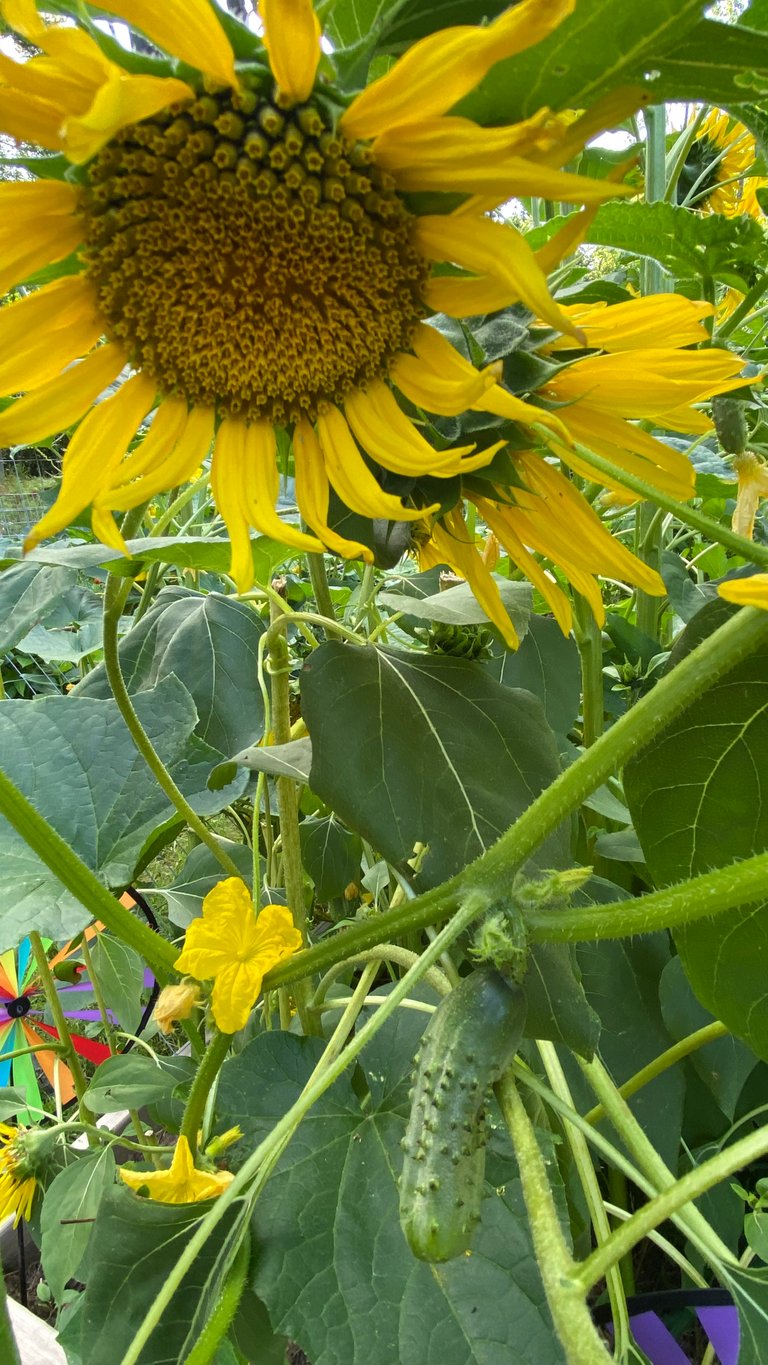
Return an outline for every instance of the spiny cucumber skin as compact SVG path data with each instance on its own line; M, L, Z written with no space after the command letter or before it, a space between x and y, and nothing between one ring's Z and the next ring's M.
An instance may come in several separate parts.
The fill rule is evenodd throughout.
M412 1251L419 1259L431 1262L445 1262L468 1251L480 1214L484 1184L486 1132L483 1104L490 1086L499 1078L518 1049L526 1014L525 993L495 970L483 967L470 974L441 1003L425 1031L417 1061L410 1118L402 1145L405 1154L400 1186L400 1222Z
M712 402L712 412L718 438L724 451L731 454L740 455L745 451L748 440L745 405L744 403L727 395L717 395Z

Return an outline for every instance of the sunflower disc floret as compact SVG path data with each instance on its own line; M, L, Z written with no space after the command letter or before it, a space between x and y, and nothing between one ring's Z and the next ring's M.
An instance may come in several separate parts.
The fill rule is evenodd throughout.
M392 177L376 166L369 148L341 137L312 102L286 110L257 90L211 92L119 131L89 165L82 208L89 276L95 285L108 336L124 346L134 367L153 377L161 394L182 396L191 405L218 407L223 416L281 424L316 415L323 403L341 404L349 392L386 375L393 355L409 346L415 325L426 312L421 296L430 265L411 243L413 219L396 192Z

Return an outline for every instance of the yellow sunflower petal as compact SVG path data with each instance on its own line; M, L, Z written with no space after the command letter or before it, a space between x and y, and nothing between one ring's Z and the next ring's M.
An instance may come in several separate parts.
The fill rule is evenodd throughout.
M15 89L4 87L0 89L0 131L17 141L33 143L51 151L59 150L63 146L60 131L61 123L61 111L54 105L38 98L21 94Z
M704 401L715 394L742 386L744 381L736 377L743 368L743 359L731 352L716 347L694 352L665 348L636 349L629 353L617 352L587 357L562 370L544 386L543 392L562 403L585 398L590 407L630 418L648 418L677 409L683 405Z
M320 41L321 29L311 0L260 0L259 9L264 29L264 40L273 74L281 95L292 104L307 100L312 91L321 54Z
M432 532L432 541L437 562L445 562L469 583L478 602L488 617L499 630L509 648L516 649L519 644L519 638L503 604L497 585L476 549L460 512L454 508L443 520L445 524L437 523Z
M266 421L247 425L243 422L226 419L222 422L216 441L211 472L211 484L217 506L226 524L232 544L231 573L240 591L246 591L252 585L254 574L250 534L251 527L285 544L304 551L323 552L321 542L280 520L275 510L279 487L276 441L273 429Z
M508 509L504 509L486 499L477 499L478 510L507 552L548 603L558 624L565 635L569 635L572 624L572 613L570 604L566 596L557 584L525 547L515 529L511 519L507 514Z
M361 543L346 540L327 525L329 494L329 482L322 451L317 435L309 422L303 419L296 426L294 433L295 475L295 486L297 502L304 519L329 551L349 559L362 559L369 563L374 562L371 549Z
M417 218L413 232L414 242L427 258L437 262L451 262L495 279L508 288L537 315L559 330L575 336L582 342L583 336L553 300L548 289L546 279L529 245L515 229L503 223L486 218L450 215L425 215Z
M63 462L61 489L54 505L34 527L25 541L25 550L30 549L41 540L62 530L94 499L120 462L143 419L154 404L155 392L154 381L143 375L136 375L121 387L116 394L91 410L79 426L68 447Z
M184 399L167 399L161 403L148 435L135 452L129 455L117 471L120 483L108 492L104 500L112 510L125 511L188 481L199 467L211 448L214 430L214 409L195 407L188 412ZM163 426L158 425L162 416Z
M497 311L519 300L519 290L486 275L470 276L457 276L433 276L426 283L423 290L424 301L429 308L455 318L464 318L483 313Z
M7 182L0 186L0 294L4 294L14 285L22 282L45 265L63 259L81 244L83 232L82 223L75 215L78 198L73 186L60 181L41 180L26 182Z
M768 609L768 573L759 573L750 576L721 583L718 587L718 594L725 600L741 606L751 606L762 609Z
M98 0L97 10L116 15L144 33L160 48L226 85L235 85L234 55L230 44L216 16L215 7L207 0L139 0Z
M576 0L524 0L485 27L456 26L431 34L414 44L387 74L375 81L355 99L340 121L344 135L352 139L373 137L397 124L412 121L414 108L424 118L444 113L473 89L496 62L516 54L539 42L557 27L574 8Z
M676 294L660 294L641 297L610 306L604 303L567 306L563 309L585 333L589 346L612 352L647 348L664 349L683 347L709 340L709 334L703 324L703 319L714 314L714 306L706 301L695 301Z
M52 283L0 309L0 394L5 395L44 384L72 361L89 351L102 335L102 323L98 313L96 292L91 282L83 276L70 276Z
M372 381L365 390L355 390L345 398L345 410L348 421L355 435L369 455L391 471L406 475L429 474L446 477L460 468L460 458L473 450L474 446L459 447L447 452L439 453L433 449L399 407L390 389L381 381Z
M110 343L93 351L84 359L44 385L34 389L0 414L0 445L32 444L66 430L82 418L102 392L120 373L127 360L120 347Z
M337 408L328 404L318 417L318 434L327 474L338 495L350 510L365 517L405 521L422 520L427 509L405 508L400 498L384 492L363 460L344 416ZM429 510L438 510L436 506Z
M193 97L194 91L186 83L175 78L156 77L149 75L130 75L116 67L110 77L97 92L89 109L80 116L69 118L64 125L64 143L69 159L78 164L89 159L122 128L147 118L176 101L184 101Z
M376 142L376 164L393 174L399 189L404 191L453 190L464 193L490 194L494 204L516 195L536 195L578 203L598 203L622 193L636 194L634 189L615 186L606 181L556 170L506 149L503 135L510 140L508 129L486 129L458 116L422 122L398 125L382 133Z

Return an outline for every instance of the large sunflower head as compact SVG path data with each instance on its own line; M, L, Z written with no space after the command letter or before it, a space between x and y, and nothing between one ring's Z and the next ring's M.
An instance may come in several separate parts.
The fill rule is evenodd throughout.
M53 264L57 277L6 306L0 315L0 396L18 396L0 417L0 443L30 442L72 429L59 499L30 536L30 544L63 528L90 503L95 533L112 546L124 545L112 513L126 511L189 477L213 444L212 487L233 544L232 572L240 588L252 580L252 527L301 549L369 556L366 546L344 540L327 523L331 487L346 506L364 516L416 520L425 512L383 488L380 472L445 480L489 462L494 451L467 444L435 451L400 400L443 414L506 402L512 421L531 417L485 373L466 361L424 321L438 303L441 270L463 268L497 307L515 299L562 331L574 330L547 290L544 267L515 230L488 217L488 210L515 192L596 204L614 187L557 170L592 134L624 112L635 95L614 97L574 121L553 118L546 109L522 124L488 130L447 113L496 62L542 39L573 8L574 0L525 0L485 27L455 27L418 41L387 74L353 98L320 73L320 31L310 0L261 0L263 40L223 18L209 0L115 0L97 8L132 24L161 51L156 58L124 52L73 3L71 17L44 23L33 0L2 0L1 11L12 29L41 52L27 61L0 54L0 130L55 154L32 163L38 179L0 186L0 289L23 283ZM291 443L304 530L277 518L278 457ZM430 212L419 211L416 191L430 191Z
M757 154L754 138L747 128L724 111L712 107L700 124L681 172L677 188L678 201L704 212L714 212L733 217L745 214L761 220L764 216L756 192L768 183L762 178L749 174L755 163Z

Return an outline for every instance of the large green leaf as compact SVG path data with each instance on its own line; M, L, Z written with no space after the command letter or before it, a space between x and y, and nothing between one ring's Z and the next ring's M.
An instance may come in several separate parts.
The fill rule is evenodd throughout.
M542 701L548 723L558 735L567 734L579 714L581 677L578 650L573 637L564 635L553 619L533 615L530 619L527 633L517 651L499 649L494 658L485 664L486 669L497 679L509 687L526 689Z
M737 1039L730 1035L710 1041L691 1054L689 1062L728 1119L732 1121L739 1098L747 1079L757 1063L756 1056ZM660 983L660 1002L664 1021L673 1041L680 1041L713 1022L711 1014L703 1008L696 998L686 977L680 957L675 955L665 966Z
M199 718L195 733L226 756L261 738L263 730L263 699L258 683L258 642L266 626L250 607L220 594L205 595L180 587L164 588L146 615L132 628L120 644L120 661L130 693L142 693L173 673L182 679L195 704ZM107 697L111 695L103 664L89 673L76 689L77 696Z
M337 45L348 47L367 42L384 50L396 51L435 30L458 24L477 24L498 14L507 7L507 0L335 0L325 24L326 32Z
M84 569L107 564L112 572L132 574L137 570L136 561L168 563L184 568L228 575L231 556L231 546L229 539L209 537L172 536L143 538L127 541L131 559L127 559L121 552L95 542L74 547L61 541L36 547L27 557L26 562L54 565ZM251 543L256 581L268 581L275 567L292 555L287 547L265 537L257 537Z
M768 646L763 646L706 692L628 764L625 774L625 795L652 875L660 887L765 851L768 846ZM713 1015L721 1019L760 1056L768 1059L768 999L765 988L765 962L768 951L768 902L764 902L711 919L701 919L675 935L684 969L698 998ZM713 602L700 609L687 628L674 655L674 661L707 637L730 612L725 603Z
M310 786L348 825L370 841L393 864L409 858L417 841L430 846L417 881L420 886L435 885L483 853L559 772L556 744L539 701L527 692L502 686L482 665L462 659L356 648L332 642L314 651L302 671L302 708L313 743ZM541 855L545 866L556 865L563 852L563 835L550 841Z
M363 1053L370 1095L364 1105L346 1075L320 1099L299 1128L256 1207L253 1225L256 1246L253 1287L266 1304L274 1327L297 1341L315 1365L514 1365L562 1365L562 1350L553 1334L533 1256L518 1184L514 1177L498 1190L490 1187L472 1254L438 1267L414 1259L399 1227L396 1179L403 1161L399 1144L405 1130L412 1054L425 1017L400 1010ZM222 1069L217 1101L221 1124L239 1123L250 1142L266 1133L297 1097L321 1051L321 1043L285 1033L261 1034Z
M53 603L68 589L75 584L77 576L74 569L55 566L44 566L25 563L12 565L0 575L0 655L7 653L38 623L43 619Z
M600 206L589 229L587 239L591 244L613 247L633 255L654 258L676 275L698 277L703 273L729 282L751 278L756 263L765 260L767 248L765 234L757 223L746 215L730 219L718 214L703 216L681 206L667 203L638 201L633 203L611 202ZM549 236L566 221L563 217L552 220L544 229L531 234L533 245Z
M680 0L673 6L666 0L646 0L643 4L617 0L580 0L573 13L546 40L493 67L476 91L459 105L460 112L483 123L501 123L530 115L543 106L585 108L606 91L627 85L643 86L651 102L680 98L720 99L729 90L731 99L748 99L751 95L736 83L745 70L756 73L758 80L768 73L768 38L758 33L749 34L750 57L735 70L732 59L737 46L729 40L729 26L701 19L703 0Z
M210 1205L205 1203L175 1206L141 1198L120 1184L107 1192L97 1215L88 1256L87 1285L82 1312L81 1354L83 1365L115 1365L130 1345L138 1326ZM211 1233L208 1242L174 1295L159 1324L138 1357L139 1365L182 1365L211 1315L231 1250L233 1227L240 1214L236 1207L228 1212Z
M113 1013L120 1028L129 1033L135 1033L142 1014L142 992L144 985L144 964L138 953L113 935L103 933L98 935L91 950L94 977L101 988L107 1009Z
M314 883L316 898L321 901L327 901L342 896L348 884L359 881L362 855L362 843L359 837L347 829L333 816L306 818L299 827L303 867Z
M127 1108L136 1108L170 1099L178 1087L188 1087L196 1071L196 1064L192 1058L185 1056L174 1056L155 1059L135 1052L108 1058L96 1068L86 1094L86 1103L95 1113L108 1113Z
M90 1239L92 1224L105 1191L114 1182L115 1162L111 1146L94 1153L87 1153L59 1172L46 1190L41 1216L42 1254L43 1272L55 1298L60 1301L68 1281L76 1275Z
M174 811L135 747L114 702L80 697L51 696L33 700L6 700L0 708L0 766L70 846L108 887L121 888L130 883L146 843ZM203 815L215 814L243 792L245 772L223 790L211 793L206 786L209 771L222 756L193 734L198 719L193 700L183 684L173 675L135 699L137 712L156 749L194 810ZM68 937L89 922L88 912L69 894L4 819L0 823L0 854L4 871L0 884L0 944L3 949L16 945L22 933L34 929L56 940Z
M483 852L556 776L560 768L555 742L540 701L530 693L498 683L483 664L456 658L358 648L327 642L312 654L302 672L302 707L313 744L310 786L350 828L364 837L393 864L408 859L417 841L429 846L415 883L421 888L445 880ZM530 969L531 1019L536 1019L536 1036L566 1041L577 1050L588 1054L595 1045L598 1028L573 970L571 952L563 945L534 950ZM533 861L541 869L569 866L568 831L563 826L537 852Z

